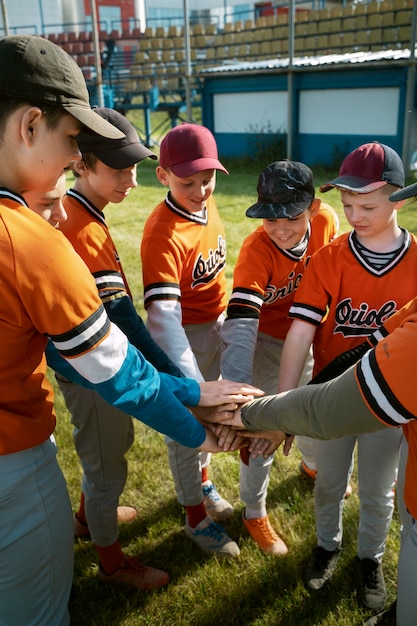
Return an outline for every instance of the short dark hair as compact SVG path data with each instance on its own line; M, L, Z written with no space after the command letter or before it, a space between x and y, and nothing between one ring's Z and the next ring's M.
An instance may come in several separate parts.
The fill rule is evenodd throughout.
M16 99L5 96L0 96L0 137L4 134L5 127L8 117L19 108L23 106L35 106L40 108L45 116L45 120L48 128L52 130L57 127L58 123L65 115L70 115L60 107L49 105L39 104L35 102L26 102L19 99Z
M96 165L98 158L95 153L91 152L85 152L87 153L82 153L82 160L84 163L87 169L95 173ZM74 167L71 167L72 172L75 178L79 178L80 176Z

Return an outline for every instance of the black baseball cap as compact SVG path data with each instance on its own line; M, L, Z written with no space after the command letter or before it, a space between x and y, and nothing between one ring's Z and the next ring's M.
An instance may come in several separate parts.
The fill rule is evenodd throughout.
M417 197L417 183L414 183L407 186L392 193L389 197L390 201L394 202L402 200L413 197Z
M90 105L89 96L84 77L80 68L72 57L64 50L52 42L37 35L11 35L0 38L0 95L18 99L22 101L35 104L55 106L63 109L75 118L91 131L105 137L117 139L122 137L123 133L118 129L114 128L108 121L94 114Z
M124 115L113 109L101 107L97 107L92 110L96 115L106 120L122 132L125 136L121 139L110 139L96 134L86 133L81 133L76 137L81 153L92 153L101 161L106 165L114 169L123 169L134 165L147 157L157 159L156 155L141 143L137 132L134 126Z
M387 184L403 187L405 179L404 168L400 156L389 146L376 142L370 142L360 146L349 154L343 161L339 171L339 176L320 187L320 191L324 193L335 187L357 193L369 193Z
M311 204L315 196L315 189L313 183L313 175L311 169L303 163L287 160L270 163L260 174L257 187L258 201L246 210L246 216L253 218L273 219L294 217L304 212Z

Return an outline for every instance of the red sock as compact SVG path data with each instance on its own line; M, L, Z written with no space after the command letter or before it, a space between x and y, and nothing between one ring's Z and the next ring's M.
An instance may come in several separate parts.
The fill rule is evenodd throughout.
M240 458L243 463L248 466L249 465L250 453L248 449L248 447L244 447L240 449Z
M88 526L88 525L85 513L85 497L83 493L81 492L79 508L76 514L77 519L83 524L83 525Z
M201 504L193 506L186 506L185 509L187 513L188 522L191 527L194 528L207 516L207 513L203 501Z
M208 466L202 468L202 470L201 475L202 473L202 483L205 483L208 479Z
M98 546L96 543L95 546L96 550L99 556L99 560L102 568L106 574L110 575L114 573L117 569L123 565L125 561L125 556L118 540L110 546Z

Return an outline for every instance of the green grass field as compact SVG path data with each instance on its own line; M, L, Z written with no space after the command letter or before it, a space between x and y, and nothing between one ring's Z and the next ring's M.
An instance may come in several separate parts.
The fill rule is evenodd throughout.
M120 541L128 554L141 556L143 562L168 570L171 574L171 582L165 589L148 593L104 586L96 579L97 557L91 542L75 541L75 575L70 607L73 626L218 626L350 626L362 623L371 613L358 606L356 594L356 574L354 564L358 515L358 500L355 474L352 481L353 495L345 502L344 523L344 548L338 569L330 585L319 593L310 593L303 585L303 572L311 551L316 546L312 483L298 473L299 453L294 447L289 458L284 458L280 450L276 453L268 495L268 509L272 522L289 546L289 555L279 558L263 554L245 533L241 520L242 504L239 498L238 457L237 453L215 455L212 460L211 475L222 494L235 506L235 516L224 526L241 548L240 558L226 562L204 555L183 533L184 514L177 502L169 469L163 436L135 421L136 439L128 454L129 477L120 502L138 507L139 515L135 522L120 528ZM155 164L149 161L140 165L138 171L139 186L122 205L107 207L106 215L139 311L143 313L139 248L143 224L150 211L164 196L164 189L157 183L154 172ZM250 220L244 216L245 209L256 200L256 185L260 167L252 169L227 161L230 177L219 174L215 196L225 225L228 243L228 277L230 290L233 266L243 238L258 225L258 220ZM74 511L78 506L81 471L74 449L68 413L59 390L56 395L58 458L65 475ZM399 543L399 520L395 513L384 561L384 569L390 602L395 598L397 558ZM417 233L416 210L412 206L401 210L398 222ZM341 231L347 229L337 192L331 192L322 197L335 207L341 217ZM315 181L317 186L335 174L319 172Z

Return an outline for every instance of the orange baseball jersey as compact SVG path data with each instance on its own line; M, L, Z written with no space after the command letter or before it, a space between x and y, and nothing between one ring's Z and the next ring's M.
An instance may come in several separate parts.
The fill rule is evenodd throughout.
M63 223L61 229L84 261L94 277L99 295L104 304L110 320L117 325L128 338L130 343L138 349L141 353L158 371L163 372L176 376L182 376L181 372L170 360L165 353L152 339L143 321L134 307L129 287L124 274L118 253L107 226L103 212L97 209L85 196L75 189L69 189L64 199L64 203L68 216L67 222ZM52 355L48 351L48 359Z
M404 496L407 508L413 517L417 520L417 397L414 387L414 374L417 370L417 313L413 313L404 319L392 334L381 340L374 349L366 354L357 365L355 373L364 400L375 415L384 422L390 425L402 425L409 447Z
M313 344L315 362L314 375L326 365L341 353L362 343L366 337L372 334L386 322L388 318L410 300L417 292L417 274L415 270L417 259L417 238L403 229L404 241L389 264L378 270L368 262L358 244L354 231L342 235L313 255L307 268L290 311L290 317L300 319L318 326Z
M46 364L44 353L47 337L51 337L64 356L84 361L88 370L88 352L108 336L110 326L91 276L85 269L84 264L65 237L28 208L23 198L4 189L0 193L0 240L2 297L0 301L0 334L2 341L0 356L0 454L8 454L38 445L46 440L54 430L53 392L45 376Z
M106 223L104 214L100 211L81 193L73 189L69 189L64 199L64 205L69 218L64 222L60 223L60 229L69 240L74 248L84 261L94 277L99 294L102 299L117 292L122 295L131 295L123 271L120 259Z
M4 291L0 304L0 334L2 341L0 360L0 455L17 452L43 443L54 430L53 392L46 378L45 348L49 336L56 350L54 363L58 371L69 377L67 360L82 378L111 404L188 447L199 447L207 434L184 406L197 406L200 396L200 387L195 381L158 373L128 341L117 325L110 322L91 273L65 236L28 208L23 198L6 190L0 190L0 283ZM64 370L56 359L57 351L63 358ZM107 293L113 288L106 285Z
M175 205L169 193L166 199L155 208L147 219L143 233L141 248L143 275L145 309L154 300L178 300L181 304L183 325L208 323L213 321L224 311L226 304L226 280L225 275L226 253L226 243L224 230L213 196L209 197L204 215L191 213Z
M369 339L372 346L375 346L378 342L389 334L402 323L402 321L411 315L417 312L417 296L407 303L401 307L402 308L389 318Z
M261 226L248 236L242 245L235 268L233 291L227 309L227 318L252 318L259 319L259 331L283 341L292 322L288 317L288 311L294 300L294 296L310 258L314 252L335 238L338 226L338 217L329 205L322 203L318 212L311 222L307 235L309 239L307 248L301 257L290 251L280 249L269 237Z

